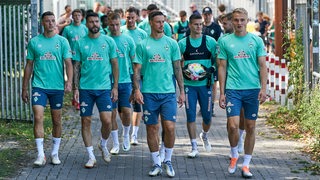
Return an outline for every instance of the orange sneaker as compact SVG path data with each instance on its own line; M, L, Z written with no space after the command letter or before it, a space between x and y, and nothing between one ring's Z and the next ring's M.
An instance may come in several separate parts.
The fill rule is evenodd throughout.
M253 175L250 171L248 167L249 166L243 166L242 169L242 177L245 178L251 178Z
M231 158L230 163L228 168L228 172L231 174L234 174L237 168L237 162L238 158Z

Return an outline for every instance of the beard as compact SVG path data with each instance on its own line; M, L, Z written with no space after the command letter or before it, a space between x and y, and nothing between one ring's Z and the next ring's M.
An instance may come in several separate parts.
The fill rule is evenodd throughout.
M99 28L97 27L92 27L94 28L90 28L89 31L93 34L95 34L99 32Z

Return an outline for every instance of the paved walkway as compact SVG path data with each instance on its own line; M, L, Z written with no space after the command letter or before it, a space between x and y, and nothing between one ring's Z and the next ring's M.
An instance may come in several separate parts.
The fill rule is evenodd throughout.
M81 136L81 127L80 118L77 111L71 110L64 115L64 128L63 139L60 151L60 158L63 164L54 166L48 163L44 168L32 168L32 161L23 169L19 173L15 179L88 179L164 179L168 178L165 172L160 176L152 178L147 175L151 165L149 150L146 143L146 132L143 122L140 127L139 136L140 144L136 146L132 146L129 152L120 151L120 154L112 157L111 163L107 164L102 160L101 153L95 145L95 153L97 160L97 167L92 169L85 169L84 166L88 157ZM201 141L197 138L200 151L200 157L195 159L190 159L186 157L191 148L186 127L184 108L179 109L176 126L176 139L172 161L176 174L175 179L191 180L200 179L236 179L241 178L240 166L243 160L241 155L236 173L232 175L227 174L227 168L229 160L229 144L226 132L226 120L224 111L216 105L216 112L217 116L213 118L212 127L209 136L213 148L211 153L204 152ZM254 175L253 179L320 179L320 176L314 176L301 170L304 166L302 162L309 161L307 157L303 156L298 149L302 146L300 143L278 139L278 135L276 131L265 125L263 119L259 119L258 123L256 144L253 158L251 164L251 170ZM95 113L92 124L93 138L93 144L97 145L100 135L100 128L101 124L96 113ZM46 143L46 154L48 158L51 150L51 141ZM198 134L201 128L201 120L199 115L197 121ZM33 150L29 155L32 159L36 156ZM108 146L110 150L112 146L109 141ZM118 133L121 134L122 128ZM123 139L120 138L120 144Z

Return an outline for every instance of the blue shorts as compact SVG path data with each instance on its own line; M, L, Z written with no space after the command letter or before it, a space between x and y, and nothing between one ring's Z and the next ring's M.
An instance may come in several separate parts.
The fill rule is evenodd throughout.
M241 116L240 115L241 108L244 108L244 114L246 119L255 120L256 120L258 116L259 104L258 96L260 91L260 89L240 90L231 90L227 89L226 92L226 109L227 117L237 116Z
M109 90L81 90L80 88L79 92L80 108L80 116L90 116L92 115L94 103L96 103L97 109L98 107L99 112L108 111L112 111L111 91Z
M132 90L132 83L119 83L118 86L118 101L112 103L112 109L118 108L119 110L122 107L126 107L131 108L131 104L130 104L129 100Z
M211 100L212 102L212 96L211 87L203 86L185 86L185 93L186 99L185 106L187 118L187 122L195 122L196 120L196 115L197 109L196 111L197 105L197 101L199 101L200 108L204 123L208 125L211 121L212 109L212 105Z
M163 120L167 120L175 122L176 121L177 105L176 94L174 93L160 93L162 94L156 93L143 93L144 102L143 107L143 115L142 119L143 119L145 124L148 125L153 125L158 124L159 115L160 113Z
M49 100L51 110L52 109L57 110L62 108L63 104L64 90L51 90L34 87L33 89L32 87L32 106L35 105L40 105L46 108L47 100Z

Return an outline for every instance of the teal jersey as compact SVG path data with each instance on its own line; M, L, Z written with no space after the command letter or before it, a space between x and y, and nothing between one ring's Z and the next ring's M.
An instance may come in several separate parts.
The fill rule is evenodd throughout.
M135 57L135 49L136 47L134 42L132 38L129 36L125 34L121 34L120 36L111 36L114 40L117 46L118 61L119 73L119 83L128 83L132 82L131 79L131 75L130 68L132 69L132 59L134 59Z
M126 19L122 19L120 20L121 26L122 26L126 24Z
M121 32L124 34L128 35L134 40L135 44L138 44L139 43L148 36L146 32L140 28L136 27L136 28L132 30L128 29L127 28L126 26L122 26L121 28Z
M117 58L117 47L113 39L109 36L101 35L97 38L90 38L88 35L78 40L75 46L75 53L73 57L74 61L80 61L81 65L80 76L80 85L79 89L96 90L102 90L111 89L111 77L112 73L111 58Z
M136 52L136 57L134 62L142 65L141 74L143 75L141 92L146 93L175 93L175 82L173 77L174 73L173 68L173 62L181 59L180 52L177 42L173 39L169 37L164 36L159 39L155 39L150 36L137 45Z
M110 35L111 33L109 29L107 28L109 27L104 28L100 27L100 33L104 35Z
M179 23L181 24L182 28L188 28L188 23L189 25L188 21L183 22L179 21L175 23L174 22L173 29L173 33L176 34L177 34L177 41L179 41L185 37L185 32L181 33L179 33Z
M215 57L217 45L217 43L214 38L210 37L211 36L206 35L206 47L211 54L212 54L212 58L208 60L209 59L190 60L184 61L184 66L193 63L198 63L203 65L208 68L212 66L213 64L213 59L215 62ZM184 77L184 84L190 86L205 86L207 85L207 81L206 80L200 81L196 81L186 80ZM190 44L195 48L200 47L201 45L202 39L202 35L200 38L194 39L192 39L189 35L190 39ZM184 38L178 42L181 53L183 56L183 54L186 50L186 39L188 38ZM213 85L214 82L215 81L211 81Z
M219 41L219 45L220 51L217 57L221 60L227 60L227 70L226 89L244 90L247 89L256 89L261 87L260 82L259 65L258 61L258 57L266 56L264 44L261 38L253 34L249 33L244 36L237 36L233 33L223 38Z
M148 35L152 34L151 33L151 27L149 23L149 20L146 19L144 20L140 23L139 22L138 27L144 30L147 34ZM169 37L172 37L172 33L170 25L166 22L164 22L164 34Z
M41 34L31 39L28 45L27 50L27 55L26 59L33 61L34 66L33 68L32 87L43 88L43 89L64 90L64 60L69 59L67 58L72 58L71 49L67 39L59 35L56 35L52 37L48 38Z
M137 45L139 43L148 36L146 32L143 30L137 27L135 29L131 30L127 29L127 27L126 26L122 26L121 29L122 33L127 35L131 37L134 41L135 45ZM131 63L130 68L130 73L133 74L133 68Z
M82 24L78 25L80 26L75 26L73 23L64 28L62 35L63 36L69 41L70 46L73 52L74 50L74 46L76 42L77 41L81 38L88 34L88 30L86 26Z

